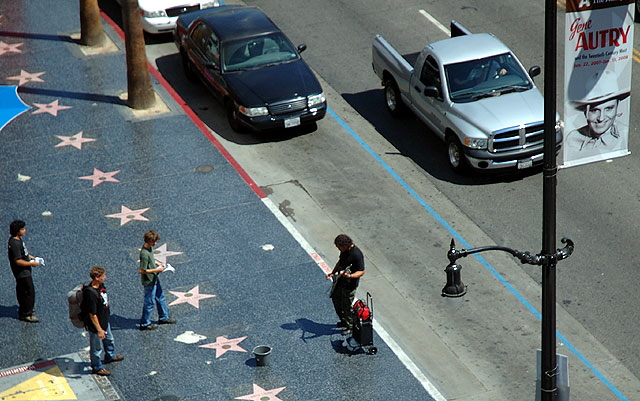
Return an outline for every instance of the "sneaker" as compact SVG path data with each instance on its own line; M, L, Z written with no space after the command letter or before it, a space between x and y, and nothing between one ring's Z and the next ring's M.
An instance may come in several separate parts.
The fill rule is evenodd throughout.
M167 318L169 319L163 320L158 321L158 324L174 324L176 323L176 319L172 318Z
M35 323L39 322L39 319L34 315L30 315L19 319L22 321L33 323Z
M96 375L103 376L109 376L111 372L103 368L99 370L93 370L92 373Z
M106 360L105 359L104 363L109 363L121 361L125 358L124 357L123 355L118 355L113 358L114 359Z
M158 326L154 324L150 324L145 326L140 326L139 329L143 331L146 330L153 330L157 328Z

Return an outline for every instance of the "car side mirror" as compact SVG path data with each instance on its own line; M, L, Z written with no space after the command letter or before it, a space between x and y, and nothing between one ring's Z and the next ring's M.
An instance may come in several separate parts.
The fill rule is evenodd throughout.
M298 44L297 49L298 53L301 53L307 49L307 45L304 43L303 43L299 45Z
M425 86L423 93L426 97L430 97L439 98L440 96L440 92L438 88L434 86Z
M532 66L529 70L528 72L531 78L533 78L541 74L541 68L538 66Z

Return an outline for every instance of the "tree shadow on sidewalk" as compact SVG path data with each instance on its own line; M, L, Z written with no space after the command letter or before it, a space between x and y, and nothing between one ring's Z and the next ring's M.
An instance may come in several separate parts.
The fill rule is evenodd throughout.
M23 87L19 87L19 93L42 95L61 98L69 98L92 101L94 102L109 103L128 107L126 101L114 95L107 95L90 93L76 92L52 89L47 89Z
M10 37L30 39L45 40L78 43L78 41L69 36L63 35L40 34L21 32L4 31L0 31L0 37Z

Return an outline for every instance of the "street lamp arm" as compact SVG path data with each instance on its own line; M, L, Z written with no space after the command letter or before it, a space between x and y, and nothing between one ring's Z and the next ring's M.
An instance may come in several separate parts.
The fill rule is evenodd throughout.
M455 242L452 238L450 248L447 255L450 263L453 263L457 260L472 254L488 251L495 250L506 252L519 259L522 264L539 265L543 265L550 257L559 260L567 259L573 252L574 248L574 244L571 239L564 237L561 241L565 246L564 248L558 249L554 255L544 255L540 254L534 255L527 251L523 252L510 248L496 245L479 247L468 249L461 249L459 250L455 248Z
M447 254L449 263L445 269L447 277L447 282L445 286L442 290L442 296L447 297L461 297L465 295L467 291L467 286L461 281L461 272L462 266L455 262L460 259L472 254L494 250L506 252L519 259L522 264L526 264L542 266L556 265L556 261L565 259L573 253L574 249L574 245L573 241L566 237L561 240L565 247L557 249L555 253L548 255L544 254L531 255L530 252L521 252L517 250L502 246L495 245L466 249L455 249L455 240L451 240L450 248Z
M458 250L456 249L454 240L452 238L450 248L447 255L450 262L452 263L459 259L469 255L486 251L496 250L506 252L519 259L523 264L542 265L544 261L545 257L541 255L531 255L529 251L523 252L510 248L496 245L479 247L468 249L462 249Z

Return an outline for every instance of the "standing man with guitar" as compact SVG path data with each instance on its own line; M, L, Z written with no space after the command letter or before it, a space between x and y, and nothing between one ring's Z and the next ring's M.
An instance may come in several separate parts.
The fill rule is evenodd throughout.
M330 295L336 312L340 320L337 325L346 332L351 331L353 327L353 313L352 306L359 280L365 273L364 256L360 249L356 247L351 238L344 234L340 234L335 238L334 243L340 252L339 258L332 272L325 277L328 279L334 279L334 284Z

